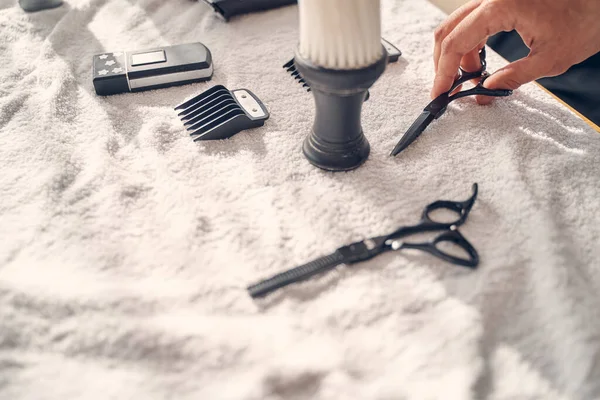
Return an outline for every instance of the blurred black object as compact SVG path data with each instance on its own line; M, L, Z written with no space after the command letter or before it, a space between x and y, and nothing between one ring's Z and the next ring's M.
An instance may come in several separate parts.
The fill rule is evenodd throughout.
M55 8L60 6L64 3L62 0L19 0L18 2L22 9L27 12L32 12Z
M289 5L297 3L297 0L203 0L207 3L220 15L227 21L234 16L258 11L262 11L270 9Z
M595 124L600 126L600 52L581 63L574 65L566 72L559 76L539 79L537 82ZM529 53L529 49L515 30L510 32L502 32L490 37L487 44L494 50L510 62L526 57Z

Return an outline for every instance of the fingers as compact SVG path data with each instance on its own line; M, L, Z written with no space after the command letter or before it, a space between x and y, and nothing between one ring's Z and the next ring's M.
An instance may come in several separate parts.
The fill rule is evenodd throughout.
M467 16L481 4L482 0L471 0L453 12L436 30L434 34L435 41L434 50L434 71L437 72L438 63L441 52L442 43L448 34L453 31L456 26Z
M504 67L497 71L485 80L484 87L491 89L506 89L515 90L525 84L545 76L549 73L548 66L548 60L543 55L535 54L516 61ZM476 99L479 104L488 104L492 102L494 98L487 96L476 96Z
M441 52L433 87L431 97L434 98L449 90L453 83L457 71L464 56L477 49L480 43L484 42L487 37L495 33L505 30L511 30L512 21L504 9L498 9L497 2L487 2L473 11L468 15L457 25L453 31L449 33L443 41L441 47ZM475 61L467 59L467 63Z
M477 71L481 68L481 64L479 55L479 51L484 47L487 41L487 36L483 41L478 44L475 49L466 54L462 59L460 64L461 68L468 72L472 72Z
M487 38L479 44L476 49L468 53L462 58L460 66L462 69L468 72L472 72L480 70L482 66L481 63L479 53L482 48L486 45ZM479 79L478 78L470 81L475 85L479 84Z
M466 71L471 72L479 70L481 66L479 55L479 48L476 48L468 53L464 56L462 58L460 63L460 67Z

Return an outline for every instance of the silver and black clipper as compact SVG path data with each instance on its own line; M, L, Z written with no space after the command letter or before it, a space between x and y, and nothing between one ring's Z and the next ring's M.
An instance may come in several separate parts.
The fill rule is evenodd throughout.
M239 89L230 91L222 85L217 85L175 107L175 111L179 111L178 116L194 141L226 139L243 130L250 129L262 126L269 117L269 112L260 99L247 89Z
M93 56L93 84L97 95L111 95L120 93L141 91L210 80L213 74L213 65L211 52L206 46L199 42L137 51L130 51L98 54Z

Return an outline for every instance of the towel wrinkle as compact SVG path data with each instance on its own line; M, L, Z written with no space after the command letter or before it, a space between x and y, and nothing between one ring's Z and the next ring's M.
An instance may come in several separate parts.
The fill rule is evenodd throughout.
M600 226L597 222L600 211L600 135L536 84L525 85L511 96L480 107L470 98L459 99L406 150L394 158L388 153L428 102L433 80L431 32L446 17L428 1L382 0L382 35L404 51L399 62L388 65L364 106L363 130L371 145L369 160L357 170L338 174L315 169L302 155L302 143L312 127L314 99L282 67L294 54L298 37L297 6L239 16L225 23L204 3L185 0L70 0L58 8L27 15L15 4L0 6L0 164L0 399L117 399L375 399L600 399L599 358ZM436 199L466 200L475 181L480 194L462 231L482 257L478 271L467 270L415 251L389 253L357 265L344 266L254 302L245 288L256 281L330 253L342 245L418 222L423 207ZM91 81L92 55L202 40L213 53L215 72L211 81L145 92L97 97ZM244 131L225 141L192 142L172 108L217 84L252 90L267 106L271 116L262 128ZM506 62L490 49L487 62L492 72Z

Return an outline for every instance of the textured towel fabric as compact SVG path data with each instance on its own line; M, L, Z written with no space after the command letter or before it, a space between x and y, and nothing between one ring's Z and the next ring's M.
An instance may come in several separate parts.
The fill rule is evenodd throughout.
M445 16L426 1L383 1L383 36L400 47L404 54L399 63L390 65L364 105L364 128L373 150L367 163L354 172L326 173L307 164L300 149L312 121L313 100L281 67L292 55L298 38L296 6L243 16L225 24L205 4L183 0L72 0L55 9L27 15L13 0L1 0L0 21L0 194L0 398L13 400L118 399L495 399L596 399L600 397L600 186L600 135L534 84L525 86L511 97L484 108L468 98L456 102L407 150L394 159L387 154L428 102L432 79L432 30ZM254 303L244 289L259 279L327 253L341 245L416 222L423 207L435 199L467 199L473 181L480 184L480 195L462 232L481 253L480 269L469 271L416 252L390 253L354 267L343 267ZM147 48L202 40L212 50L216 67L213 82L102 98L93 93L90 64L94 53ZM216 84L253 90L267 105L272 115L265 125L221 142L192 143L172 107ZM491 70L505 62L490 50L488 59Z

